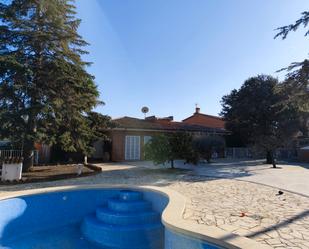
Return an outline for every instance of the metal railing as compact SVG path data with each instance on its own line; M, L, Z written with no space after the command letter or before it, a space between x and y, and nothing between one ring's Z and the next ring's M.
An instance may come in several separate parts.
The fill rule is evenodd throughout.
M0 150L0 158L9 158L18 157L22 157L23 153L23 151L21 150ZM37 150L35 150L33 151L34 155L34 164L38 164L39 158L39 154Z
M244 147L227 147L229 148L225 148L225 157L228 158L237 159L264 158L265 156L265 151L256 151L250 148ZM292 159L297 159L298 155L297 149L289 148L277 148L275 152L275 156L276 158L281 160Z
M18 157L22 157L23 151L21 150L0 150L0 158L7 158Z
M241 158L252 158L252 154L249 148L243 147L229 147L225 149L225 157L230 158L236 159Z

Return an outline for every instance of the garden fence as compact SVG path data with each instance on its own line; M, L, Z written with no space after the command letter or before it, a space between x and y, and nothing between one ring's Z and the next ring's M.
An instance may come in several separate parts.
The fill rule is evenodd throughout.
M261 151L257 152L250 148L244 147L229 147L225 149L225 157L228 158L236 159L249 158L264 158L265 156L265 152ZM278 150L277 148L275 155L277 159L284 160L294 160L298 158L298 153L297 149L287 148L279 148Z
M15 158L22 157L23 153L23 151L21 150L0 150L0 158L13 158L13 157ZM34 153L34 164L38 164L39 160L39 154L37 150L33 151Z
M228 158L238 159L239 158L252 158L252 153L251 153L249 148L243 147L229 147L225 149L225 157Z

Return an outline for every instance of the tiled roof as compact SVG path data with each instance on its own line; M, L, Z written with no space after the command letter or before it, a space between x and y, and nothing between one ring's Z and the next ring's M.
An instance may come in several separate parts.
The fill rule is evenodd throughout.
M183 120L181 121L185 121L195 116L196 115L207 117L223 121L223 118L222 118L218 116L211 115L202 113L194 113L194 114L187 118L186 118Z
M194 113L193 115L183 120L182 122L189 124L199 125L211 128L224 129L225 125L225 120L219 117L205 114L199 113Z
M117 128L128 129L140 129L170 131L181 131L202 132L221 132L225 133L226 131L225 129L215 128L205 127L205 126L189 124L181 122L169 121L157 119L158 120L147 120L129 117L121 117L123 118L114 119L115 122L119 124Z

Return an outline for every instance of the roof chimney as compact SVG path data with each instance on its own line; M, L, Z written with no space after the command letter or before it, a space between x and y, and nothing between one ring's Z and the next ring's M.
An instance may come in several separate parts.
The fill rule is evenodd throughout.
M152 115L154 116L151 116L145 117L145 120L150 121L156 121L157 120L156 116Z
M196 104L195 113L195 114L199 114L200 113L200 109Z

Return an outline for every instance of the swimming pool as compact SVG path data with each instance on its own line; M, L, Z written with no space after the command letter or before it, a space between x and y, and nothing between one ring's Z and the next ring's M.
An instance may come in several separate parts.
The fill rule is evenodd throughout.
M49 249L53 248L66 249L102 249L106 248L113 249L182 249L213 249L224 248L179 232L170 227L164 226L161 221L161 215L168 204L169 200L168 196L162 193L148 189L100 188L65 190L18 196L0 200L0 249Z

